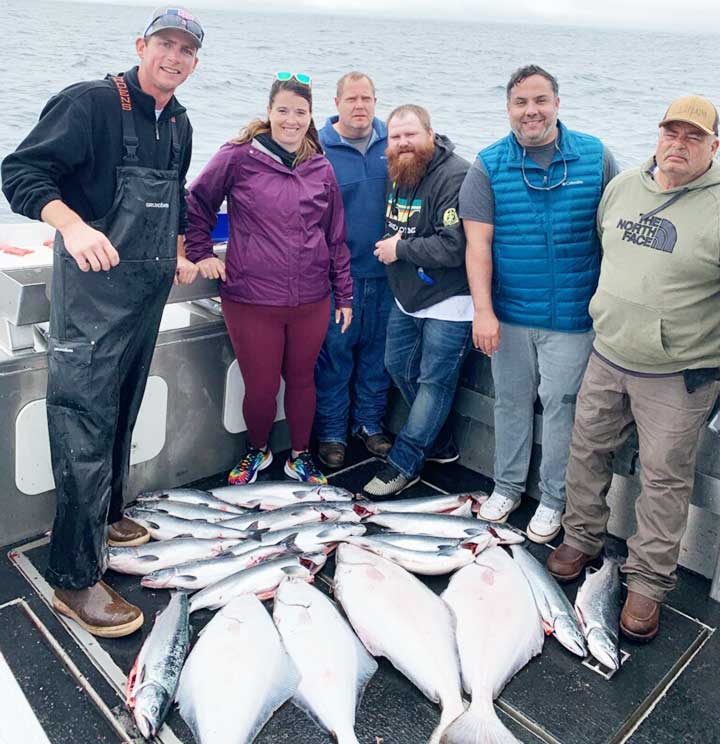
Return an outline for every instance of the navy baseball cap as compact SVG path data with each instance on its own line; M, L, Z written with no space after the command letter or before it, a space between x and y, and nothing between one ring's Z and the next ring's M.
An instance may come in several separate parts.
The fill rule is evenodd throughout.
M169 29L173 29L185 32L191 37L198 48L201 48L204 37L204 31L198 19L191 13L183 8L163 6L155 9L142 37L147 38L161 30Z

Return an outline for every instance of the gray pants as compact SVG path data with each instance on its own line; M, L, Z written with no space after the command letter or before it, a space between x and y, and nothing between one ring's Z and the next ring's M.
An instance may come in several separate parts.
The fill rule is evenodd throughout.
M502 323L500 349L492 357L492 369L495 392L494 420L495 430L494 480L496 490L508 498L519 500L525 489L533 442L534 404L538 395L543 406L542 455L540 470L541 503L551 508L562 510L565 502L565 473L574 418L576 398L591 349L594 336L593 332L574 334L524 327Z
M633 420L637 426L639 440L641 493L636 502L637 531L627 541L629 556L623 570L626 575L629 589L660 602L675 585L680 543L686 527L689 501L693 489L696 455L700 430L718 395L720 383L714 382L688 394L681 374L664 377L641 377L619 371L594 354L590 359L578 398L570 457L567 468L567 507L563 522L566 544L590 554L597 554L602 547L609 514L606 498L612 479L613 454L631 433Z

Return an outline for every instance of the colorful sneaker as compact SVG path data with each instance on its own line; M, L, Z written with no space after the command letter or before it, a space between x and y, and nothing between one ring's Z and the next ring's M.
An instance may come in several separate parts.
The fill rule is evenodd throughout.
M309 451L302 451L295 458L289 457L286 462L284 468L285 474L296 480L313 484L323 485L327 485L327 478L319 469L315 464Z
M265 450L250 446L241 460L231 471L228 477L228 485L246 485L254 482L257 478L258 472L266 468L272 463L273 459L272 453L269 449Z
M370 496L385 497L395 495L417 483L420 479L419 475L409 478L405 476L397 469L389 463L379 471L372 480L364 486L363 491Z

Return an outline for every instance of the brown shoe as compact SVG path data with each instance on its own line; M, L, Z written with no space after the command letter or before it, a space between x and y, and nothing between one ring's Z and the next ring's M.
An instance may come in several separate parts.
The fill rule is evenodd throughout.
M150 538L148 531L140 525L123 516L119 521L109 525L108 534L108 545L115 547L131 547L141 545L148 542Z
M79 590L56 589L52 599L52 605L61 614L72 619L92 635L111 638L129 635L140 628L144 621L143 613L139 608L127 602L104 582L100 581L93 586Z
M362 440L367 450L373 455L384 459L392 448L392 443L389 437L384 433L372 434L368 434L365 427L361 427L354 435Z
M598 557L583 552L570 546L563 542L558 548L551 552L546 561L546 566L549 572L560 582L567 582L572 581L578 578L586 565L595 561Z
M655 637L659 629L660 603L636 592L629 590L620 618L620 628L624 635L631 640L638 642L647 642Z
M344 464L346 447L343 443L332 441L330 442L321 442L318 446L318 457L322 463L331 468L339 468Z

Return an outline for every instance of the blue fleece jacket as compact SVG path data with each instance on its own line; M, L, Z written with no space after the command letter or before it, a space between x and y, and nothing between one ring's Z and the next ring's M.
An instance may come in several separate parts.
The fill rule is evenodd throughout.
M374 139L364 156L352 146L344 142L332 125L338 121L338 115L328 118L319 135L327 157L331 162L341 191L345 212L347 235L346 241L351 254L351 273L354 278L360 279L385 277L385 267L373 256L374 244L384 235L385 203L385 187L387 175L387 162L384 154L387 143L386 125L377 118L373 119Z

